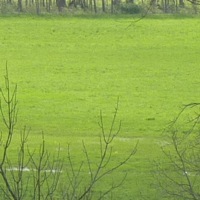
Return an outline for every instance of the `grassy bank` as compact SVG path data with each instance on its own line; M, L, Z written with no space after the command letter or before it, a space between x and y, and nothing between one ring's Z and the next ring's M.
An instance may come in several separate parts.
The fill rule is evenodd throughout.
M124 171L128 171L129 175L126 184L119 190L117 195L119 199L139 199L141 193L151 199L160 199L151 187L151 161L160 156L160 145L162 141L162 132L167 125L177 114L181 105L198 101L199 87L199 65L200 27L198 18L164 18L146 19L134 24L132 18L95 18L51 17L2 17L0 21L0 57L1 63L0 67L1 77L3 78L6 60L7 61L12 82L18 84L19 113L17 130L20 130L24 125L31 126L33 139L43 130L46 136L49 145L53 148L60 143L64 148L70 140L71 145L77 146L83 138L92 150L94 141L98 141L97 137L101 131L98 125L100 109L102 110L107 129L110 124L117 99L119 96L119 109L118 120L122 120L121 138L115 147L121 152L127 152L139 140L138 152ZM78 145L75 149L75 154L81 150Z

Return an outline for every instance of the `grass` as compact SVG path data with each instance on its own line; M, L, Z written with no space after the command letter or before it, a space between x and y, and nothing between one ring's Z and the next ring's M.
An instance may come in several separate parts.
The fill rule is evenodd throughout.
M98 141L97 137L101 131L98 125L100 109L102 110L107 131L111 121L115 105L119 96L119 112L117 121L122 120L121 140L120 137L115 146L117 152L123 157L122 152L126 152L134 146L137 140L139 140L138 152L128 165L124 166L124 171L128 171L129 175L125 184L116 194L116 199L139 199L141 193L149 199L160 199L156 191L150 187L152 180L151 172L153 160L161 156L160 148L163 138L162 132L167 125L176 115L181 105L198 101L200 89L199 84L199 65L200 27L198 18L182 18L164 17L147 18L137 23L133 23L134 18L120 17L103 18L58 17L14 16L16 17L0 17L0 57L1 63L0 68L2 85L6 61L7 61L12 82L18 84L19 113L17 130L20 130L24 125L31 126L32 142L38 144L38 134L44 130L47 143L52 149L60 143L64 148L69 142L75 150L75 155L80 153L80 142L83 138L90 149L94 149L94 141Z

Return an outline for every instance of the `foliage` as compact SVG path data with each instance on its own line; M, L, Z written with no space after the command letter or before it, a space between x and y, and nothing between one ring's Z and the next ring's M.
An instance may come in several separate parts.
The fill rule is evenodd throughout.
M120 5L120 9L122 13L131 14L137 14L141 13L143 9L142 6L132 3L123 3Z

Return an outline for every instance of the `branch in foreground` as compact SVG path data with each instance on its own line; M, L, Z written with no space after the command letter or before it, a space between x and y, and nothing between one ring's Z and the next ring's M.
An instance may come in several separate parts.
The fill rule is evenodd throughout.
M100 112L100 121L99 125L101 129L100 141L99 145L100 145L99 159L95 165L92 163L94 162L93 158L89 155L89 151L86 147L85 142L82 142L83 147L83 151L85 155L85 161L81 163L81 164L77 171L75 170L73 165L71 156L68 148L68 158L72 174L73 175L67 177L71 177L70 179L71 191L73 191L71 194L80 200L83 199L92 199L93 193L96 187L97 183L103 181L105 178L112 177L112 174L127 163L137 151L138 142L129 154L122 160L116 164L112 165L111 163L113 156L112 146L114 141L117 137L121 129L121 121L114 132L115 126L118 110L118 101L109 130L107 134L105 129L103 119L102 112ZM106 191L102 191L98 199L102 199L102 198L121 186L124 182L126 178L127 174L126 173L121 180L116 183L113 182L109 188L108 187ZM90 179L88 184L83 183L79 176L84 164L86 165L89 171ZM80 189L84 187L84 191L82 193ZM65 193L65 197L71 195Z

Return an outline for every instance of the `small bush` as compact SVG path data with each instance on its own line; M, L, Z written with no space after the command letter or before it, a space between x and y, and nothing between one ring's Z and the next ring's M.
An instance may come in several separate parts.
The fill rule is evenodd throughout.
M132 3L122 3L120 6L120 11L124 14L137 14L142 12L142 7L136 4Z
M14 3L10 3L4 2L2 1L0 4L0 13L3 14L15 13L17 10L17 4L13 2Z

